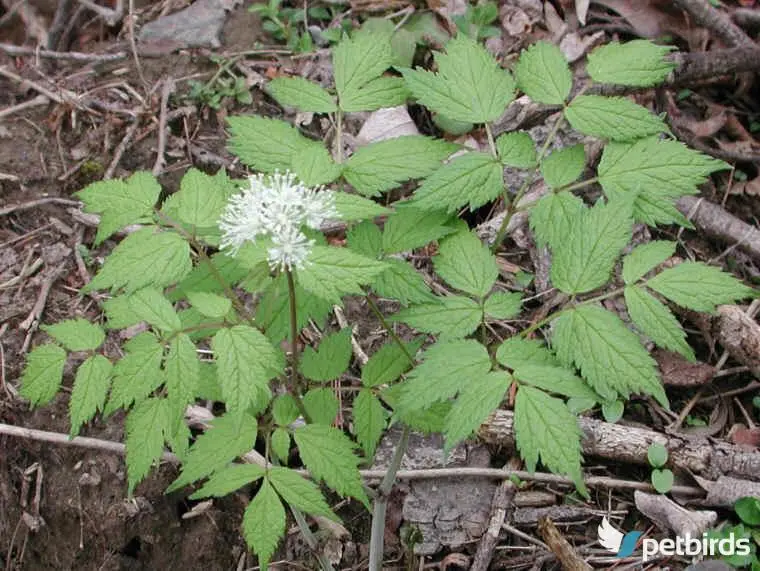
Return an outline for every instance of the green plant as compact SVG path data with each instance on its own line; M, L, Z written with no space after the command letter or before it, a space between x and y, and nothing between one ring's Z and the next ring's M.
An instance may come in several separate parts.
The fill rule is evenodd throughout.
M109 290L113 296L104 303L105 329L122 329L144 321L150 328L123 344L124 356L114 362L103 353L104 328L79 318L44 328L53 339L30 352L20 392L36 406L49 402L59 390L68 350L87 357L77 368L70 403L72 436L99 411L127 410L126 435L129 491L143 479L167 443L183 463L172 490L203 480L193 498L221 496L252 483L257 491L243 519L244 535L265 567L285 530L287 504L312 547L315 541L301 512L335 518L315 481L371 506L357 466L371 457L389 422L404 424L401 440L374 500L369 568L380 569L386 504L411 431L444 432L447 450L472 434L514 387L514 426L517 446L529 470L542 466L572 478L581 494L587 495L581 467L580 431L575 413L603 403L607 417L616 417L631 394L650 394L665 407L668 403L654 360L622 319L599 302L622 296L635 327L661 346L695 359L682 327L662 299L700 312L756 293L735 278L703 263L687 262L656 271L677 249L674 242L657 241L636 247L622 259L622 286L612 272L632 236L633 221L651 224L688 223L673 204L725 164L659 135L667 131L662 120L625 98L580 95L568 101L573 79L559 49L541 42L523 52L511 77L476 41L461 35L434 54L438 72L401 67L402 77L385 74L395 61L389 33L363 29L333 48L334 90L299 78L276 78L267 89L280 104L328 116L333 126L332 152L284 121L256 116L229 117L230 150L259 174L242 181L189 170L176 193L159 205L160 186L149 173L138 172L125 180L96 182L79 193L88 211L101 214L96 245L129 224L145 224L116 247L85 291ZM495 258L513 214L528 207L536 240L552 250L552 284L569 297L566 304L503 342L491 340L488 328L522 313L522 294L495 288L499 272ZM490 151L465 151L443 164L460 146L426 136L408 136L370 144L344 157L343 114L400 105L410 98L457 123L484 125ZM351 366L351 330L326 333L318 346L298 354L298 333L311 320L321 325L346 295L362 296L390 337L360 370L361 386L351 405L355 442L332 425L339 403L327 386ZM662 58L670 50L645 41L601 47L589 56L588 72L597 83L656 85L673 67ZM491 124L513 99L517 88L538 102L563 107L547 139L539 149L525 131L493 136ZM582 145L548 152L556 133L565 120L579 132L607 140L596 176L577 183L587 166ZM507 211L491 250L456 216L463 207L474 209L502 199ZM226 411L208 431L194 439L182 419L186 406L199 398L223 403ZM432 266L452 294L436 296L412 265L397 254L438 243ZM340 219L348 225L346 248L329 245L318 229L326 217ZM411 180L424 179L410 198L383 207L373 200ZM520 203L531 182L540 175L551 190L535 204ZM527 170L526 182L513 194L503 183L504 166ZM572 191L599 182L606 196L590 207ZM376 296L397 300L403 309L386 317L375 303ZM424 335L402 341L389 323L404 322ZM236 463L259 442L266 465ZM289 468L296 450L312 481ZM241 291L257 294L253 311L242 301ZM292 348L287 359L279 345L288 337ZM333 191L308 189L330 184ZM385 216L382 230L373 220Z
M283 0L269 0L269 2L252 5L249 10L260 14L264 20L262 25L263 29L272 35L275 40L283 42L296 53L304 53L313 51L313 43L311 33L306 27L308 20L329 23L337 16L336 8L331 5L327 7L322 6L295 8L283 6ZM340 26L322 31L323 37L332 43L339 41L343 33L349 31L351 27L350 20L340 20Z
M201 105L205 105L216 110L220 108L224 99L229 97L241 104L252 104L252 96L244 78L236 76L229 70L240 57L226 59L219 56L210 56L211 61L219 66L217 72L206 82L191 80L189 84L191 88L188 97L193 101ZM225 74L229 76L224 78Z
M464 14L453 18L459 32L465 34L476 41L490 37L499 37L501 33L500 27L491 25L498 17L498 7L496 3L487 1L472 5L468 5Z
M647 453L648 460L653 469L651 475L651 482L654 488L661 494L666 494L672 489L674 481L674 475L670 469L665 468L668 458L668 451L661 443L654 443L649 446Z
M733 554L721 557L722 560L736 568L748 568L752 571L760 571L760 558L758 558L757 547L760 543L760 498L754 497L743 497L736 501L733 508L741 523L734 525L723 525L707 532L708 538L727 539L733 536L734 541L742 539L749 540L750 552L746 555Z

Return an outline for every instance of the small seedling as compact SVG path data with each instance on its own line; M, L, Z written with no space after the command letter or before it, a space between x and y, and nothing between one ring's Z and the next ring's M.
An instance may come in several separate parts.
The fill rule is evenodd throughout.
M648 460L653 469L651 475L651 482L654 488L661 494L666 494L672 489L674 481L674 476L671 470L664 467L668 459L668 453L666 448L662 444L656 443L652 443L648 449L647 454Z
M760 498L754 497L743 497L736 501L733 508L741 523L734 525L726 525L707 531L708 538L728 540L733 538L734 546L738 540L744 540L749 546L749 552L745 554L724 555L721 560L736 568L745 568L754 571L760 571L760 558L758 558L758 545L760 545Z
M476 40L480 40L492 37L499 37L501 33L500 27L491 25L498 19L498 7L496 3L487 1L479 3L476 5L468 5L464 14L453 18L459 32L463 33Z

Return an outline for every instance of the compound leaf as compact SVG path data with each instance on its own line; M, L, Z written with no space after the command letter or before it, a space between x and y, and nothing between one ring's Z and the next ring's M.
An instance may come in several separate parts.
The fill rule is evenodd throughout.
M545 182L552 188L559 188L567 185L573 182L579 178L583 172L586 158L584 148L582 144L579 144L553 151L550 155L544 158L541 162L540 170Z
M209 175L195 168L190 168L182 178L179 191L169 196L162 206L162 210L171 218L195 228L215 228L229 198L236 190L236 186L222 169L214 176Z
M41 326L42 330L52 337L70 351L85 351L97 349L102 344L105 339L105 333L101 327L82 318L73 319L62 321L52 325L45 325Z
M452 295L440 298L438 302L421 304L404 309L389 317L388 319L395 322L403 322L421 331L433 334L439 334L443 338L451 339L465 337L473 332L483 320L483 310L481 306L470 298Z
M586 69L593 80L602 83L647 87L662 82L675 67L675 63L665 60L665 56L675 48L671 46L659 46L647 40L634 40L623 44L616 42L609 43L596 49L589 55Z
M160 290L152 287L148 287L137 291L128 296L128 303L133 315L162 331L169 332L181 329L182 325L179 317L175 311L170 301L165 298Z
M404 79L399 77L378 77L367 82L362 88L349 90L341 99L340 103L341 109L345 112L372 111L383 108L396 107L405 103L409 95Z
M134 402L144 398L161 385L164 380L161 369L161 362L163 354L163 348L154 335L146 332L131 339L129 344L125 346L127 354L115 364L113 371L113 380L110 397L104 411L107 415L121 407L127 408Z
M325 382L334 380L341 376L348 368L352 353L351 340L351 328L347 327L324 337L321 341L317 350L309 346L304 349L301 361L301 371L304 376L312 381Z
M260 569L267 569L270 560L280 540L285 535L286 519L286 513L281 501L269 481L265 480L255 496L246 509L243 518L243 533L248 544L258 557L258 561Z
M212 318L222 318L228 314L232 307L232 303L230 299L217 294L201 291L192 291L187 294L188 299L193 307L204 316Z
M307 414L311 422L326 425L331 425L335 420L340 404L332 390L325 388L310 389L303 397L303 403Z
M633 249L630 254L623 258L623 269L622 273L624 281L628 284L633 284L658 265L665 261L674 254L676 247L676 243L669 241L654 241L640 245Z
M560 364L556 357L552 354L542 341L535 339L526 339L517 335L508 339L501 344L497 350L496 357L499 363L513 370L525 365L559 366Z
M389 35L365 30L360 30L351 38L345 38L332 50L334 79L339 98L339 103L342 108L344 99L350 100L356 96L356 92L383 73L392 64L393 58Z
M450 285L462 291L480 298L485 297L490 291L499 275L495 257L472 231L463 230L444 238L440 243L438 255L434 257L434 266L437 273Z
M535 143L527 132L521 131L506 133L498 137L495 142L499 158L503 165L519 168L530 168L535 166L537 158Z
M134 407L128 414L125 425L126 435L126 458L129 493L130 497L136 485L146 476L154 462L160 458L164 448L164 442L169 429L168 402L164 399L150 397L143 400Z
M558 365L528 362L518 364L513 373L514 377L520 381L543 390L569 397L587 399L593 401L598 401L599 397L585 382L568 369Z
M444 422L444 433L446 440L446 450L450 450L459 442L471 435L488 417L493 411L497 409L512 381L511 376L507 373L502 371L486 373L477 378L470 379L468 384L464 386L447 415Z
M575 98L565 110L565 115L572 127L584 134L606 139L627 141L667 131L667 127L663 121L645 108L624 97L608 97L593 95L583 95Z
M379 296L397 300L404 305L412 303L424 303L433 301L435 298L419 272L406 261L390 258L383 260L388 265L387 269L376 277L372 284L372 288Z
M293 107L304 112L329 113L336 111L337 107L334 98L324 88L313 82L300 77L279 77L272 80L268 85L268 89L273 98L283 107Z
M508 319L514 317L520 313L522 302L522 295L516 292L495 292L487 298L484 304L484 311L487 316L493 319Z
M333 194L335 201L335 208L338 214L338 219L348 222L352 222L375 219L376 217L391 214L390 210L373 201L360 196L334 190Z
M373 458L378 443L386 426L386 419L387 415L385 410L378 398L373 394L371 390L364 388L359 393L353 401L353 419L354 431L357 439L364 451L366 457L369 459Z
M54 398L61 384L64 366L66 359L66 352L58 346L53 344L44 344L35 348L29 353L22 378L20 392L21 396L29 400L33 406L46 404Z
M223 497L241 488L262 478L267 473L263 467L253 464L232 464L215 472L202 487L190 496L191 499L200 499L208 497Z
M305 148L311 141L299 133L297 129L284 121L256 116L235 116L227 118L231 136L228 143L230 151L241 159L244 164L262 172L271 173L277 170L285 171L290 169L295 156Z
M396 212L389 216L384 226L382 249L387 254L409 251L427 244L455 231L450 224L451 216L443 211L429 212L414 207L397 205Z
M70 436L74 437L78 434L82 425L92 419L98 410L102 410L104 406L110 385L113 366L108 359L101 355L92 355L80 365L77 371L69 403L69 414L71 425Z
M535 234L539 247L548 244L553 250L559 248L568 237L575 221L582 216L584 205L582 200L570 192L563 192L555 193L551 192L540 199L530 211L530 225Z
M293 470L281 467L271 467L268 472L269 480L277 492L287 504L305 513L323 516L333 520L337 519L327 503L317 485Z
M194 400L200 382L201 370L195 346L188 335L184 333L180 333L169 342L169 347L164 366L166 377L166 385L170 407L172 427L183 420L186 406Z
M391 383L397 379L414 365L414 356L423 343L421 339L404 344L405 351L395 341L391 341L382 346L377 352L372 355L362 369L361 380L364 387L372 387Z
M566 58L558 47L545 41L538 41L522 52L515 68L515 78L518 88L528 95L533 101L553 105L562 105L567 98L572 87L572 75Z

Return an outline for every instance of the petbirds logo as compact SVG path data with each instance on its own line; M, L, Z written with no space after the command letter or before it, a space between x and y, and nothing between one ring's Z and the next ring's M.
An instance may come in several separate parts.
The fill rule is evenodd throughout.
M618 558L628 557L633 554L638 540L642 533L638 531L634 531L623 534L612 526L605 516L598 528L598 539L600 544L606 549L616 554Z

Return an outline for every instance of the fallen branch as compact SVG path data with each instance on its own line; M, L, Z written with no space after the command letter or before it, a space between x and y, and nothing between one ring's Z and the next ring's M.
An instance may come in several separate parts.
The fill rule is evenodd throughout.
M88 62L108 62L119 61L127 58L129 56L124 52L118 52L111 54L100 54L77 52L61 52L44 49L40 49L0 42L0 51L12 56L21 56L32 55L42 58L60 60L66 60Z
M557 558L561 564L563 569L569 571L591 571L592 567L577 553L573 547L562 535L552 520L548 517L542 517L538 523L538 531L544 541Z
M690 14L697 24L711 31L727 45L734 47L747 46L754 47L755 45L752 39L740 28L733 22L727 14L715 8L706 0L674 0L674 3Z
M0 209L0 216L4 216L14 212L29 209L48 204L59 204L69 206L78 206L82 203L78 201L69 199L54 197L46 197L20 204L12 205Z
M656 443L662 444L669 452L669 465L713 480L725 475L755 481L760 475L760 452L746 450L730 444L710 442L705 439L691 439L665 435L648 429L609 423L585 417L579 417L579 424L582 431L582 449L585 456L592 456L620 462L648 465L647 451L650 445ZM488 443L514 450L513 412L499 410L480 428L480 436Z

